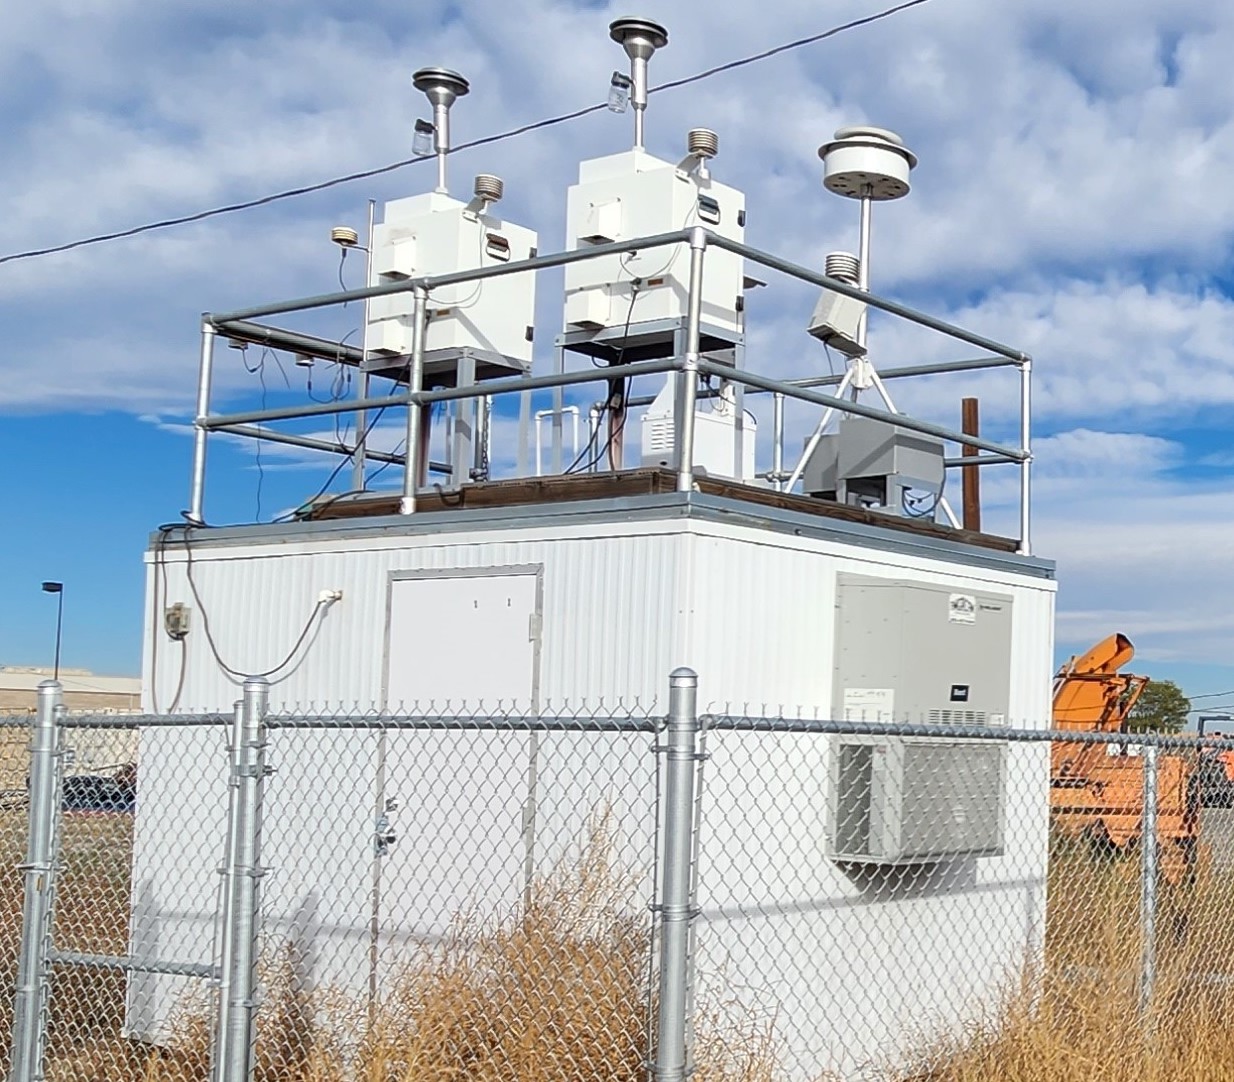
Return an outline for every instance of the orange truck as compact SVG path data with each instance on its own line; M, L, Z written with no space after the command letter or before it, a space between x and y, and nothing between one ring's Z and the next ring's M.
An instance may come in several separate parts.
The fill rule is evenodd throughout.
M1140 843L1144 804L1144 764L1132 733L1126 742L1096 743L1057 741L1052 744L1050 802L1053 827L1063 834L1115 853L1126 852ZM1127 733L1129 717L1149 678L1119 672L1134 656L1133 644L1124 635L1114 634L1064 665L1055 678L1053 701L1053 724L1060 731ZM1157 756L1158 830L1162 874L1172 883L1182 880L1194 865L1201 799L1193 780L1193 766L1187 754L1161 752Z

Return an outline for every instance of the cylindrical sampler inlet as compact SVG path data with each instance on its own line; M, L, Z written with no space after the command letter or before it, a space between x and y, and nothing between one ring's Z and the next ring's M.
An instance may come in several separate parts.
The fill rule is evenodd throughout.
M648 95L648 61L657 49L665 47L668 42L667 30L658 23L639 18L628 17L615 20L610 25L610 37L622 46L631 62L631 102L634 111L635 137L635 149L644 149L644 117Z
M819 147L818 154L825 164L824 185L830 191L849 198L867 198L878 201L896 199L908 194L910 170L917 165L918 158L906 148L901 137L885 129L868 126L851 126L838 129L832 140Z

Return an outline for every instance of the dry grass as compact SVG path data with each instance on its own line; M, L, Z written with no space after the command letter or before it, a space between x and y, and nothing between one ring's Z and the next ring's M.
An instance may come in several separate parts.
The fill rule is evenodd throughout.
M606 824L601 818L578 853L536 886L529 905L501 919L460 918L442 944L411 950L375 1005L297 984L295 958L277 957L266 975L267 1004L259 1014L257 1057L259 1082L644 1082L649 1045L648 917L633 898L633 883L616 872ZM1234 882L1203 870L1192 886L1164 889L1160 914L1158 992L1147 1027L1140 1022L1136 977L1142 952L1135 861L1105 862L1077 849L1059 849L1051 863L1047 947L1043 966L1025 977L981 1023L923 1047L914 1070L888 1072L889 1077L948 1082L1100 1082L1119 1080L1221 1082L1234 1076L1234 1038L1227 1023L1234 1005ZM156 1049L121 1037L125 981L115 972L59 968L54 981L47 1082L204 1082L208 1078L209 1016L205 999L183 1004L168 1048ZM63 872L58 889L57 945L80 950L124 954L127 942L129 817L68 815L63 826ZM695 1082L776 1082L784 1077L772 1026L704 1003L696 1041ZM21 882L15 859L20 832L16 819L0 827L0 980L12 988L19 935ZM7 1055L11 1003L0 996L0 1045Z
M587 1079L645 1082L650 1004L648 989L649 916L634 894L635 882L617 873L606 819L599 818L577 856L535 885L529 904L500 921L461 916L440 945L412 949L374 1006L324 990L309 992L297 983L295 958L285 953L265 973L266 1007L258 1013L257 1076L259 1082L575 1082ZM115 971L57 969L48 1052L47 1082L205 1082L209 1074L210 1020L205 1000L181 1005L168 1048L156 1048L123 1038L124 980ZM128 868L131 822L124 816L65 816L63 870L58 890L57 946L72 949L124 954L127 940ZM698 1082L771 1082L770 1033L747 1032L737 1024L700 1033ZM0 903L0 949L8 968L2 976L11 988L19 935L21 880L7 860ZM5 1001L0 1036L7 1049L11 1006Z
M1141 1015L1138 980L1144 944L1139 917L1138 869L1136 860L1106 861L1079 850L1057 851L1051 864L1045 971L1028 974L987 1020L926 1050L917 1077L935 1082L1146 1082L1223 1082L1234 1077L1234 1036L1228 1024L1234 1004L1233 881L1202 867L1194 884L1163 888L1158 920L1156 993L1147 1015Z

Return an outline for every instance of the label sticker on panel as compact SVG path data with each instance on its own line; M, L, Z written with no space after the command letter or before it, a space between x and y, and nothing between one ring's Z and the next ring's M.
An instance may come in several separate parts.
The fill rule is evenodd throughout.
M845 688L843 698L844 721L894 721L894 689L886 688Z
M977 607L975 596L963 594L951 594L949 598L949 605L948 614L949 622L968 624L975 623Z

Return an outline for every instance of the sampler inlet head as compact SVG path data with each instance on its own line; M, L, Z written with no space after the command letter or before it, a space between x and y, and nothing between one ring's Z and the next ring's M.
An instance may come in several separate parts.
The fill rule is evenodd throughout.
M661 25L651 21L635 17L628 17L615 20L610 25L610 35L613 40L622 45L630 60L648 60L657 49L665 47L668 42L667 30Z
M918 163L917 156L907 149L902 138L892 131L870 126L850 126L838 129L833 139L819 147L818 154L825 164L824 185L830 192L850 198L868 198L879 201L901 198L910 192L909 173Z
M427 96L433 107L434 117L434 148L436 153L438 174L436 191L446 194L446 157L450 148L449 113L454 102L469 92L469 83L463 76L452 70L440 67L427 67L416 70L412 78L413 86Z
M413 73L412 80L414 88L426 94L433 105L449 108L457 98L466 95L470 89L468 80L455 71L441 67L424 67Z
M668 37L666 29L658 24L641 18L621 18L610 23L610 36L623 47L630 61L630 78L629 99L634 108L635 139L634 144L636 149L643 149L643 120L648 98L648 61L657 50L667 45ZM614 94L610 90L610 102L615 102Z

